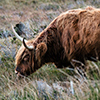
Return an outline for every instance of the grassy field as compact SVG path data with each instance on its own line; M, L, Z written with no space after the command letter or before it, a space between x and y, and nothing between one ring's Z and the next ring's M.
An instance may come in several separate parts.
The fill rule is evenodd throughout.
M31 75L28 77L24 77L23 79L19 79L17 78L15 73L14 72L15 64L14 62L16 53L21 44L21 43L18 39L14 40L14 36L12 37L2 38L1 36L0 41L0 100L100 100L100 78L99 80L100 74L100 62L93 62L87 61L87 66L85 66L86 70L84 71L85 70L81 68L83 66L80 66L80 68L71 69L67 67L68 68L62 69L57 69L54 64L47 64L45 65L36 72ZM23 22L27 27L31 28L33 32L37 35L37 33L42 31L52 20L62 12L67 10L81 7L82 8L87 7L85 6L90 5L98 7L100 6L100 4L99 0L88 0L90 1L82 0L32 0L0 0L0 34L6 32L4 31L9 31L12 35L11 27L10 23L14 25L20 22ZM32 38L30 37L26 36L28 37L26 38ZM15 52L14 54L11 52Z

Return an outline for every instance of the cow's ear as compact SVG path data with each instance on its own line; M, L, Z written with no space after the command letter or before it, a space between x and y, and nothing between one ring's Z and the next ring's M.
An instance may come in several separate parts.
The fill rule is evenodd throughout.
M36 52L35 57L36 55L36 60L38 60L40 62L41 61L41 57L46 53L47 49L47 45L43 42L41 43L39 43L36 48Z

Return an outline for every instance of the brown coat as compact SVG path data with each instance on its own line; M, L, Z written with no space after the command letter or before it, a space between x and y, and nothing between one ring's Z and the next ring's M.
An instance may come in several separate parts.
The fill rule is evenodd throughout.
M29 46L33 46L34 48L32 51L28 50L22 45L16 56L16 63L17 65L16 70L22 74L24 74L24 76L27 72L27 75L34 72L44 64L47 63L53 63L59 68L66 67L71 64L72 59L79 61L85 64L85 62L88 58L88 60L93 60L100 59L100 17L100 9L97 9L92 7L88 7L85 9L78 9L70 10L61 14L53 20L47 28L41 32L39 36L35 39L31 40L26 43ZM32 53L32 67L29 63L30 63L30 56ZM24 63L25 56L27 58L28 56L28 60L26 60L27 63ZM30 65L31 66L31 70L30 67Z

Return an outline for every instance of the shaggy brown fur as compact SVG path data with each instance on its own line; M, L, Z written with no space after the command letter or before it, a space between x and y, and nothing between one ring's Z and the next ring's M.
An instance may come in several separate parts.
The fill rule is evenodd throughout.
M16 70L22 74L24 75L28 75L32 73L41 67L43 64L51 62L55 64L58 68L67 67L73 59L74 59L83 63L85 63L85 60L92 60L96 59L100 60L100 9L97 9L92 7L88 7L85 9L80 9L70 10L66 12L63 13L53 20L47 28L43 31L40 34L35 40L31 40L26 43L29 47L29 45L34 46L34 49L31 51L27 49L22 45L18 52L16 56Z

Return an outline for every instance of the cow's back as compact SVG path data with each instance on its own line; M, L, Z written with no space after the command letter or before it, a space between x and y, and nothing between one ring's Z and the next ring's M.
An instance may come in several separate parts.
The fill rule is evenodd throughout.
M84 58L88 59L91 57L89 56L94 57L95 57L95 58L100 55L99 51L100 51L99 45L100 43L100 17L99 19L100 15L100 9L93 8L91 7L87 7L87 8L83 10L81 9L70 10L66 12L61 14L61 15L57 17L56 26L57 24L57 30L59 31L60 37L60 38L62 45L63 46L67 57L69 61L72 59L76 59L81 61L84 62Z

